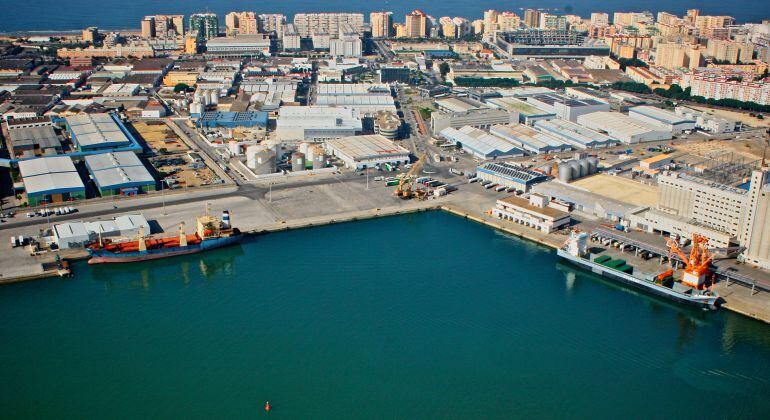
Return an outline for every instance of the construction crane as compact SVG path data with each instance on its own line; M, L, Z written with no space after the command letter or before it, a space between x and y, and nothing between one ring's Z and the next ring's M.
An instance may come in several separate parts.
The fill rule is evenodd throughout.
M418 191L412 192L412 178L418 173L427 157L427 153L423 153L413 165L407 173L401 175L400 178L399 183L394 193L394 195L403 199L409 199L415 196L422 196Z
M712 260L713 256L707 247L708 239L704 236L694 233L693 236L689 256L684 253L675 240L667 237L667 243L670 253L678 255L685 264L685 268L682 277L682 283L688 286L699 289L704 287L706 276L710 273L709 266Z

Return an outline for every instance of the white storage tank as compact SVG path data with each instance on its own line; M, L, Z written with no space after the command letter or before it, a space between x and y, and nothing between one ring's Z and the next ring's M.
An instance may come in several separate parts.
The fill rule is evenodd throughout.
M589 162L585 159L578 160L581 176L582 177L586 176L590 174Z
M574 180L578 179L581 177L580 172L580 166L575 160L567 162L567 164L571 170L571 179Z
M587 159L589 163L589 172L590 174L594 174L598 172L599 160L599 159L595 157L591 157Z
M209 104L214 106L218 105L219 94L217 90L210 90L209 93Z
M571 181L572 179L572 170L570 166L570 165L565 162L559 164L558 169L558 177L560 181L567 183Z

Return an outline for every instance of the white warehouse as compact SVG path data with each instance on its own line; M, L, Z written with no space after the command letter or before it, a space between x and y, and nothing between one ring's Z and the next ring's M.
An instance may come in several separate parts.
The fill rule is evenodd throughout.
M686 116L681 116L673 112L661 109L656 107L644 105L635 107L629 109L629 116L637 120L668 131L674 134L679 134L687 130L693 130L696 126L696 121Z
M409 163L409 150L397 145L392 141L379 134L373 135L351 136L326 141L325 148L327 153L342 160L347 168L358 170L370 168L387 163L396 165Z
M341 107L311 106L299 106L295 107L280 107L276 130L277 138L282 142L297 142L306 141L319 142L343 137L354 136L362 131L362 121L358 113L352 109Z
M587 128L601 132L606 133L612 138L627 144L639 143L672 139L672 134L670 131L645 123L621 113L613 112L597 112L583 115L577 117L577 123Z

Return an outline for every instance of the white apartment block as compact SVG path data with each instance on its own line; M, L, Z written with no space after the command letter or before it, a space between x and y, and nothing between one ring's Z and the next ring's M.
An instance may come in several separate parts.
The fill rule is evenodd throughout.
M361 33L364 23L364 15L361 13L300 13L295 15L293 21L297 31L302 38L310 38L314 32L322 32L332 34L338 34L341 24L350 24L357 32Z

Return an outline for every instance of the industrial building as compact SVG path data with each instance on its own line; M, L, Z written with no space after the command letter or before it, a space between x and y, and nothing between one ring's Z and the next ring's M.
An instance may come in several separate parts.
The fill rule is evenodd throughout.
M411 76L411 70L407 67L390 67L382 66L378 72L379 74L379 83L409 83Z
M572 150L572 146L554 135L544 132L540 132L529 126L520 124L513 125L497 125L490 128L490 133L494 135L510 142L526 151L537 154L546 153L557 153Z
M672 138L671 132L648 124L620 113L614 112L595 112L588 114L582 115L577 118L577 123L585 127L596 131L603 132L615 139L627 144L641 143L651 141L668 140Z
M128 196L133 196L141 192L152 191L156 189L156 181L135 153L127 152L112 152L86 156L85 165L91 174L92 178L98 189L101 196L111 196L115 195Z
M501 109L479 109L463 112L454 112L450 113L440 112L433 112L431 115L431 128L433 132L440 132L448 127L457 128L468 126L487 129L492 126L498 124L510 124L518 121L518 114L509 112Z
M528 199L523 198L516 196L512 196L497 200L495 207L492 210L492 215L500 219L514 222L540 231L547 234L564 227L568 227L571 222L571 218L569 213L553 208L548 206L550 200L546 197L538 194L531 194Z
M379 111L385 111L396 112L395 103L389 86L384 84L319 84L315 95L315 104L319 106L329 106L344 107L352 109L358 112L360 117L370 117L374 115Z
M532 96L527 98L528 103L548 112L553 113L560 118L573 122L576 122L578 116L594 112L603 111L609 111L610 107L609 103L592 99L578 99L559 94L549 94L547 95L540 95Z
M619 142L607 136L579 125L573 122L559 119L553 120L539 120L534 123L534 127L541 132L546 132L557 137L563 141L578 149L595 149L609 147Z
M467 152L480 159L494 159L500 157L515 157L524 156L524 152L511 142L495 136L484 131L470 126L466 126L459 129L448 127L441 131L439 135L452 143L461 147Z
M501 186L515 189L518 191L528 192L536 184L546 181L548 178L545 174L518 166L507 162L487 162L477 167L477 177L482 180L489 181Z
M221 127L227 128L242 127L267 127L268 121L268 112L256 111L236 112L208 111L202 114L196 123L199 127L208 128L207 129Z
M337 157L342 160L347 168L358 170L370 168L380 165L388 164L397 165L409 163L409 151L381 135L377 134L373 135L353 136L326 140L325 147L327 154Z
M545 120L550 120L556 118L556 114L553 112L546 111L531 104L526 101L513 96L506 96L499 98L491 98L486 100L487 104L495 108L502 109L508 111L509 113L518 115L516 122L531 125L536 121Z
M71 116L65 118L65 125L74 145L81 151L89 151L102 150L128 146L136 142L123 124L115 114L100 113L92 114L83 113Z
M380 134L390 140L397 140L400 136L401 124L401 120L396 113L385 111L379 111L373 116L374 130L375 134Z
M85 187L70 157L64 156L53 156L19 161L18 165L23 182L27 197L27 201L30 206L35 206L47 203L57 203L86 198L85 193Z
M90 243L105 239L128 238L133 238L139 235L141 229L147 234L151 233L151 228L148 222L143 215L139 214L133 215L122 215L109 220L90 222L67 222L54 225L53 230L54 240L60 249L66 249L82 247Z
M644 123L651 125L670 132L674 134L679 134L688 130L693 130L696 126L696 121L685 116L681 116L673 112L651 106L643 105L629 108L628 112L628 116Z
M698 129L715 134L727 133L736 131L741 129L741 123L734 120L718 117L714 115L691 108L683 106L677 106L675 109L675 113L680 116L695 121L695 124Z
M61 141L55 131L51 124L39 126L18 128L13 128L11 124L8 124L8 131L10 139L9 145L12 157L20 157L24 158L33 157L41 155L54 155L60 153L62 149Z
M345 137L354 136L362 132L362 121L357 112L349 108L318 106L308 106L306 107L282 107L279 111L276 132L278 140L285 142L308 141L318 142Z
M439 111L446 112L464 112L479 109L488 108L482 103L469 98L459 97L452 97L434 100Z
M271 42L269 37L263 33L256 35L240 35L232 37L222 37L212 38L206 41L206 50L207 54L222 57L262 56L269 56Z

